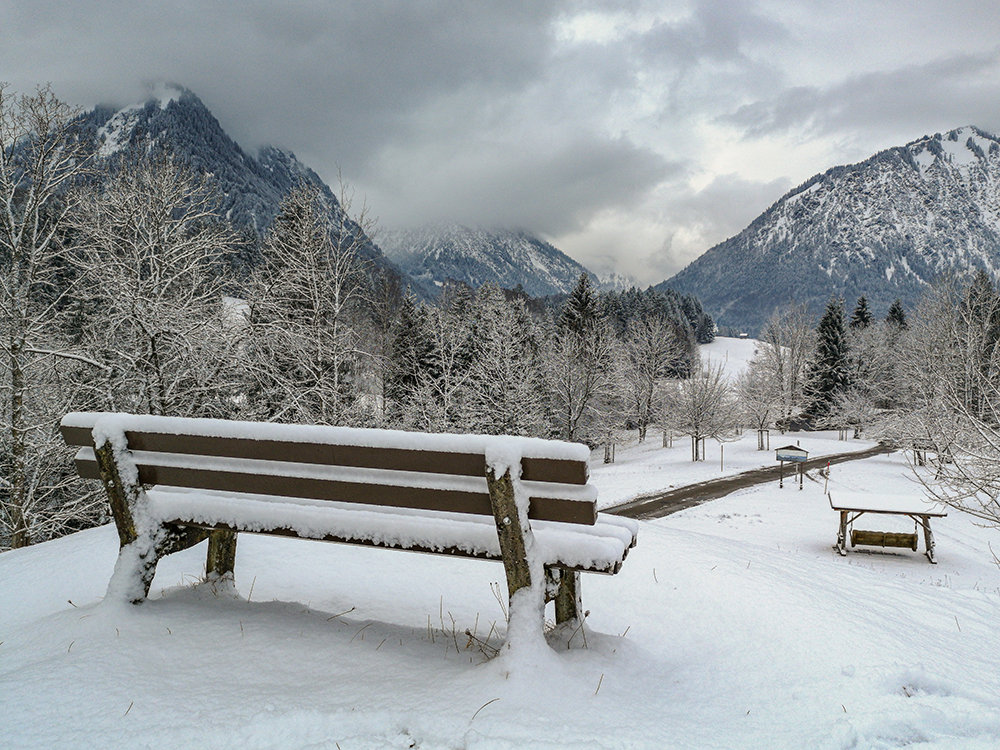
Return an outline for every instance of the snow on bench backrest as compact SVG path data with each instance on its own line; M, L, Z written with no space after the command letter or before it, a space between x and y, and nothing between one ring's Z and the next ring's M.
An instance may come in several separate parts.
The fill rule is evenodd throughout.
M589 450L583 445L542 439L500 436L415 433L389 430L279 424L100 413L70 413L62 421L62 434L68 444L82 447L77 456L78 471L84 478L100 478L94 457L92 431L98 420L109 421L125 432L130 450L135 454L142 483L363 503L486 515L492 514L485 478L487 455L498 454L520 456L521 482L531 496L529 518L592 525L596 519L596 489L587 484Z

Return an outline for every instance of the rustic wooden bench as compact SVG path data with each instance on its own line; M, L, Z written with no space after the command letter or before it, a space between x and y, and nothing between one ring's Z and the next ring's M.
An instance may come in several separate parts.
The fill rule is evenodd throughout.
M908 517L914 521L916 529L923 529L926 556L931 563L935 563L935 544L930 519L947 516L940 505L918 497L877 494L849 493L837 493L835 500L831 492L828 496L832 508L840 513L840 520L836 548L841 555L846 556L847 550L848 530L857 519L866 514L897 515ZM851 548L859 545L901 548L909 548L915 552L918 548L918 534L863 530L855 530L851 527L849 536Z
M587 446L548 440L470 435L422 434L383 430L272 424L98 413L71 413L62 420L61 431L67 444L80 447L75 460L79 476L103 481L120 539L119 563L114 576L126 576L119 593L137 604L147 597L158 559L208 539L206 577L233 576L238 532L246 532L503 561L510 595L533 584L543 588L546 601L554 601L557 624L581 618L579 572L616 574L637 536L635 521L596 513L596 488L588 484Z

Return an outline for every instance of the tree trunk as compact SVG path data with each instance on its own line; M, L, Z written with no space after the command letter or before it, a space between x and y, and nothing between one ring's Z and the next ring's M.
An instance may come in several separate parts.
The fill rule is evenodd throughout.
M11 374L11 421L10 425L11 447L11 473L10 520L12 528L11 546L15 549L25 547L30 544L25 513L27 498L27 449L26 442L27 432L25 422L23 401L25 386L25 378L21 359L24 341L15 340L11 341L9 359Z

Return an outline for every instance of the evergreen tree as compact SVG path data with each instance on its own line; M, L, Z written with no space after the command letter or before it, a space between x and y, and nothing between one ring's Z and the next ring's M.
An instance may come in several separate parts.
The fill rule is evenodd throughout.
M845 334L843 304L841 300L832 296L817 329L817 347L810 368L808 383L809 404L805 413L811 418L821 418L827 414L838 395L844 392L848 385L848 348Z
M872 324L873 318L869 310L866 298L863 294L858 300L850 321L850 327L854 329L862 329L866 328Z
M956 340L962 350L959 398L964 408L978 419L985 421L993 418L995 395L1000 387L1000 295L987 274L981 270L976 273L959 307Z
M427 312L423 305L417 305L412 295L408 295L403 300L398 313L398 319L394 328L389 349L390 357L386 373L385 394L388 402L387 409L390 414L396 414L408 397L412 395L421 383L423 376L431 374L432 367L433 343L429 333Z
M595 325L598 318L598 299L590 279L587 273L582 273L575 287L567 299L557 324L560 331L569 331L578 336L582 336Z
M902 305L900 299L897 298L890 307L886 319L887 323L901 330L907 328L906 316Z

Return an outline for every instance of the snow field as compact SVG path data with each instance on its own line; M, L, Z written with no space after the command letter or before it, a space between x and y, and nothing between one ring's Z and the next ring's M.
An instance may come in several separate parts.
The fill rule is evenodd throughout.
M494 622L502 630L504 617L490 584L504 585L500 564L249 535L240 536L236 575L238 595L192 584L203 572L204 544L161 561L150 601L139 607L102 601L118 550L114 528L104 527L0 556L0 698L5 747L18 748L426 748L996 748L1000 742L1000 573L987 547L997 534L956 513L934 522L939 565L907 550L852 552L844 559L833 550L838 519L823 495L822 478L810 473L803 491L770 482L641 526L639 539L618 576L583 575L583 601L590 614L586 631L572 635L571 649L536 651L511 666L467 645L466 628L483 640ZM646 448L619 449L617 465L592 467L601 494L615 482L615 469L635 488L651 488L692 462L685 446L660 451L669 461ZM900 453L832 467L830 491L918 493ZM889 529L901 519L864 520L863 526ZM827 439L825 452L837 452L845 443Z

